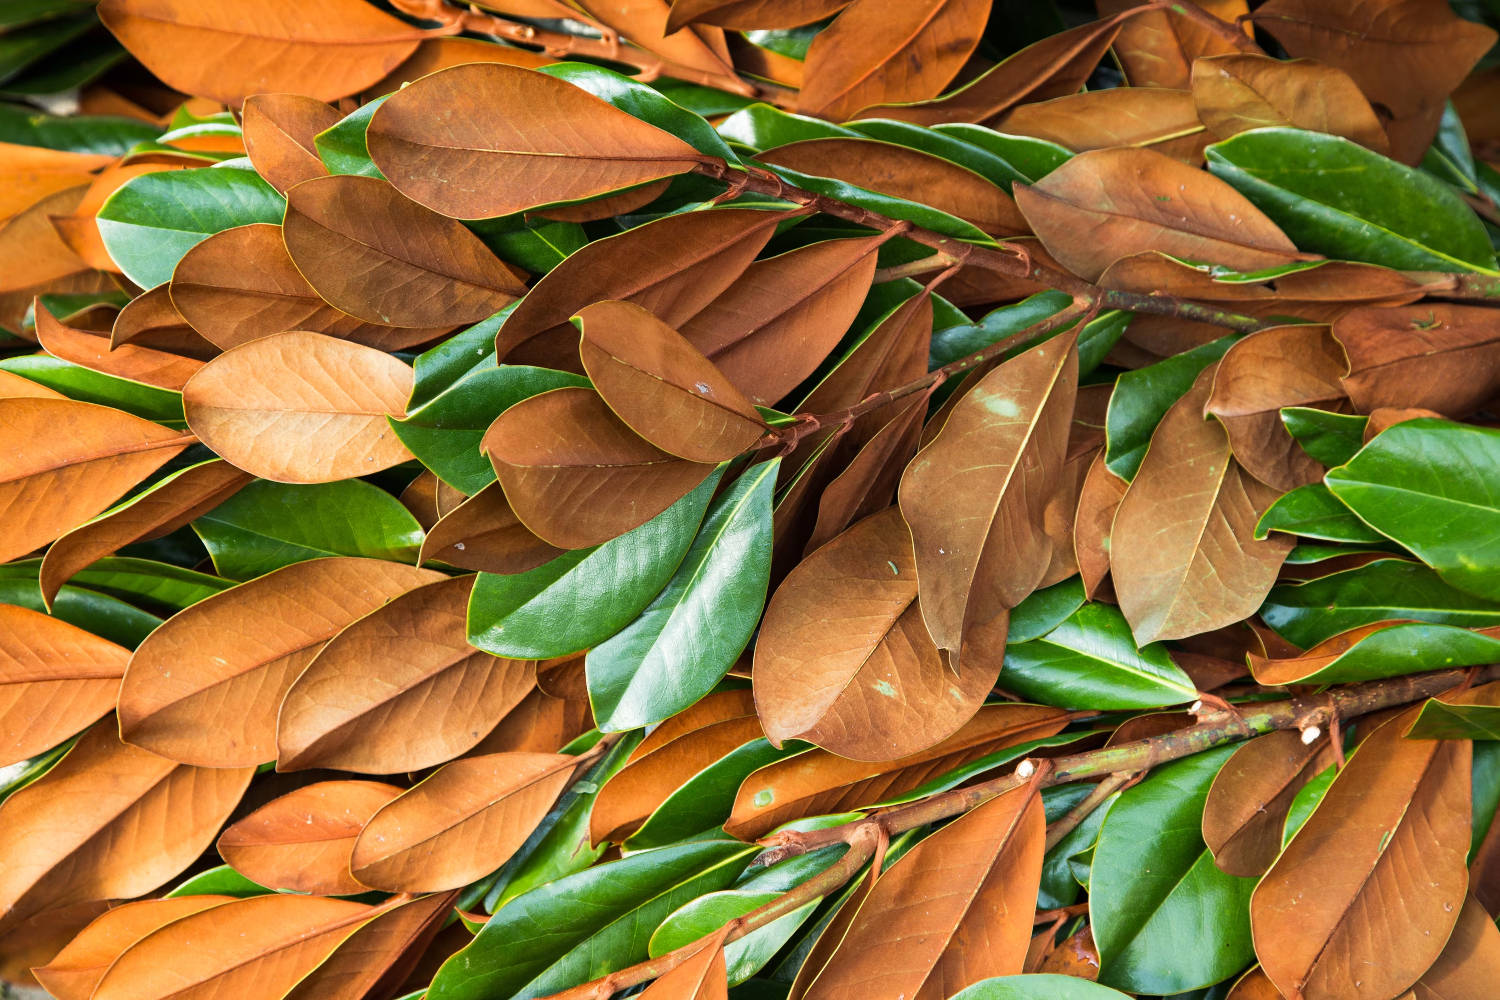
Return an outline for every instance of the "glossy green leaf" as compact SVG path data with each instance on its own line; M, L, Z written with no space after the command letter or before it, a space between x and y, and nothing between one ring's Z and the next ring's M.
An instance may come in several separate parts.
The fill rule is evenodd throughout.
M1365 416L1342 414L1305 407L1285 407L1280 410L1281 421L1287 430L1309 456L1328 466L1336 466L1348 461L1363 445L1363 435L1369 419Z
M51 608L52 616L128 648L134 648L162 622L163 618L104 593L69 584L62 587ZM38 578L40 558L0 565L0 603L20 606L45 614L49 613L43 601Z
M208 550L220 575L236 580L246 580L296 562L336 555L363 556L400 562L413 562L423 539L423 531L413 516L395 497L363 480L353 479L314 485L294 485L257 480L191 523Z
M112 407L156 422L179 427L186 427L180 393L108 375L44 354L11 357L0 361L0 369L36 382L74 399Z
M1411 550L1451 585L1483 597L1500 600L1500 431L1429 418L1399 422L1378 435L1346 464L1329 471L1324 478L1329 490L1372 528Z
M631 115L678 137L702 153L723 159L732 165L740 162L738 157L719 134L703 117L679 105L652 87L610 70L595 65L573 62L562 62L543 67L540 72L565 80Z
M8 82L23 72L27 67L63 47L90 29L94 23L94 18L86 16L61 19L52 19L0 34L0 83Z
M1379 621L1407 619L1471 627L1500 626L1500 603L1488 601L1450 586L1426 566L1397 559L1384 559L1298 584L1281 584L1271 590L1259 613L1268 625L1294 644L1305 649L1340 632Z
M1418 715L1404 735L1410 739L1500 740L1500 707L1489 705L1451 705L1430 697L1423 704Z
M1052 631L1035 640L1007 647L999 685L1025 699L1069 709L1117 710L1160 707L1193 701L1198 695L1190 678L1174 663L1160 642L1137 648L1124 616L1110 604L1086 603Z
M650 933L670 913L693 898L730 886L757 848L734 841L706 840L635 854L551 881L511 900L494 914L471 943L446 961L428 988L428 1000L498 1000L544 996L646 958Z
M1005 161L1018 180L1030 183L1040 180L1072 156L1073 152L1056 143L1038 138L1001 133L981 125L966 123L942 123L932 127L933 132L958 138Z
M1301 828L1321 801L1337 774L1337 768L1333 765L1329 765L1299 790L1294 797L1283 827L1282 846L1286 845Z
M1171 994L1212 985L1242 970L1253 958L1248 906L1256 879L1232 877L1218 870L1201 835L1201 818L1210 783L1235 748L1230 744L1161 766L1139 784L1123 792L1103 822L1093 857L1090 885L1090 919L1101 962L1099 981L1133 992Z
M585 663L590 697L598 727L606 732L630 729L665 719L699 700L728 672L750 639L764 609L770 575L772 494L780 459L748 468L713 504L681 565L662 591L631 625L590 651Z
M689 552L723 471L714 471L704 482L647 523L594 548L573 550L529 572L507 575L480 573L471 596L468 615L469 642L498 656L525 659L542 659L566 655L597 646L630 624L668 585Z
M589 242L586 230L578 223L550 221L544 218L514 215L497 219L472 221L465 224L499 257L536 275L545 274Z
M99 559L70 578L76 586L113 596L134 604L143 603L156 606L173 612L181 610L231 587L235 581L169 564L141 558L115 556Z
M178 261L196 244L219 231L254 223L280 223L285 209L284 198L251 169L226 166L157 172L134 177L113 193L98 212L98 228L106 250L129 279L147 290L169 280Z
M766 104L753 104L727 117L717 128L718 133L724 138L758 152L762 152L795 142L811 139L840 137L857 138L860 134L852 129L819 119L786 112Z
M1312 483L1294 489L1278 498L1261 517L1254 532L1255 538L1264 539L1271 530L1333 542L1372 544L1385 542L1385 538L1362 521L1322 483Z
M418 356L414 362L415 382L408 410L414 410L430 402L468 376L480 371L496 367L495 335L518 303L512 303L493 315L449 337Z
M727 754L690 778L665 798L640 827L625 841L625 848L632 850L664 846L715 829L730 817L739 786L748 775L759 768L805 751L811 745L791 739L779 750L764 739L755 739Z
M813 175L771 164L762 164L761 168L769 171L794 185L891 218L908 221L927 229L968 242L989 246L997 245L992 237L971 223L938 209L905 199L872 191L841 180Z
M243 898L269 894L274 891L249 879L230 866L225 864L192 875L164 894L164 898L204 895L222 895Z
M369 156L366 134L370 120L389 95L384 95L361 106L334 125L314 137L314 148L330 174L346 174L384 178Z
M1019 302L993 309L978 321L934 332L930 349L929 368L937 368L985 349L1003 338L1014 335L1068 307L1072 301L1071 295L1055 290L1048 290L1033 295Z
M952 162L980 175L1008 192L1016 181L1032 183L1034 179L1025 175L1003 157L988 149L955 135L911 123L887 119L870 119L853 122L849 127L858 133L870 138L919 150Z
M1473 743L1471 792L1473 806L1472 813L1472 831L1469 858L1471 862L1483 843L1500 809L1500 740L1483 740Z
M161 130L157 126L132 118L108 116L53 116L19 104L0 103L0 142L76 152L104 154L114 156L123 155L138 143L154 139Z
M1132 480L1144 458L1151 436L1168 409L1186 393L1201 372L1224 355L1238 337L1231 335L1136 370L1125 372L1117 380L1106 413L1106 467L1119 478Z
M1085 604L1086 596L1081 578L1075 575L1059 583L1033 592L1011 611L1007 635L1007 644L1017 644L1038 638L1055 629Z
M568 386L588 386L588 380L580 375L523 365L506 365L483 367L468 374L400 420L388 418L395 433L416 458L448 484L470 496L496 480L494 468L479 446L486 430L501 413L519 401L547 391ZM493 351L493 333L488 343Z
M1300 677L1283 679L1281 671L1275 679L1280 683L1317 684L1352 683L1442 669L1448 669L1500 661L1500 639L1454 625L1406 622L1393 624L1361 638L1327 664Z
M111 36L104 32L96 32L84 36L61 50L55 58L34 63L18 76L10 80L1 89L5 94L26 97L56 94L82 87L128 57L126 50Z
M1119 796L1117 792L1107 798L1045 854L1037 904L1039 909L1052 909L1072 905L1081 896L1082 886L1073 871L1074 859L1094 851L1104 818ZM1077 804L1093 790L1092 785L1061 785L1043 791L1044 804L1049 808L1049 822L1056 821L1051 809L1054 802L1065 810Z
M1402 269L1495 271L1496 259L1482 223L1456 193L1425 173L1396 162L1342 137L1288 128L1267 128L1248 131L1208 147L1205 154L1210 171L1234 186L1267 215L1304 251Z
M975 984L954 995L950 1000L1130 1000L1126 995L1104 986L1077 977L1055 974L1023 974L987 979Z

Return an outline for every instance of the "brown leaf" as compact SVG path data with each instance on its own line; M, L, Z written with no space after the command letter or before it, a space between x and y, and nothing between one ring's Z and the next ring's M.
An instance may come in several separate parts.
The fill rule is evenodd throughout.
M926 374L931 343L933 310L931 294L921 292L908 299L886 317L813 389L798 407L805 412L827 413L853 406L874 394L908 384ZM861 447L886 420L884 415L877 413L856 421L849 431L852 440Z
M732 285L676 326L685 338L722 370L742 392L761 405L772 405L796 388L833 350L858 313L874 278L878 251L886 236L821 241L750 264Z
M1086 925L1078 931L1071 935L1045 957L1037 971L1044 974L1065 975L1097 982L1100 965L1100 959L1090 926Z
M1053 542L1044 527L1045 504L1060 487L1077 387L1077 334L1061 334L996 367L960 400L936 437L911 462L901 480L899 499L914 542L921 612L934 641L960 676L965 668L988 674L999 669L1011 610L1037 586L1051 559Z
M101 0L99 18L132 54L170 87L237 107L249 95L270 92L291 92L329 101L355 93L377 80L410 55L427 32L357 0L329 0L312 19L298 0L220 0L208 5L187 0Z
M497 869L522 845L575 775L580 759L571 755L536 753L505 753L463 758L446 765L378 811L365 826L354 846L351 869L356 879L369 887L402 892L429 892L458 888Z
M44 599L50 604L67 580L86 567L131 543L159 538L183 526L222 503L254 478L221 460L212 460L184 468L125 502L61 536L48 548L40 566L39 581Z
M1435 411L1419 408L1378 408L1371 411L1368 417L1362 437L1362 442L1367 445L1374 437L1395 424L1409 420L1427 418L1443 419L1443 415Z
M0 935L46 908L96 900L133 897L151 891L187 867L209 844L248 786L254 768L203 768L181 765L120 741L114 718L105 718L88 730L62 760L39 779L9 796L0 807L0 848L7 862L0 870Z
M0 767L16 763L46 751L99 719L112 709L121 676L130 657L129 650L65 622L19 606L0 604Z
M1297 128L1342 136L1383 154L1389 150L1389 141L1372 107L1346 72L1311 60L1278 60L1259 55L1238 53L1197 60L1192 69L1191 89L1199 118L1215 137L1223 140L1249 129L1276 126Z
M560 79L513 66L474 63L449 68L423 78L392 95L372 117L367 134L370 155L385 177L408 197L444 215L464 219L491 218L549 204L582 200L691 170L706 158L681 140Z
M985 706L955 734L933 747L898 761L875 763L853 761L817 748L757 769L739 787L731 817L724 825L727 832L742 839L753 839L790 820L868 806L884 798L902 794L947 771L998 749L1058 733L1067 722L1067 712L1034 705L1000 704Z
M404 593L346 627L327 644L290 686L280 706L276 735L278 770L289 771L320 767L381 774L420 770L450 760L475 746L533 687L535 675L532 661L505 660L476 649L467 643L465 623L473 576L437 580Z
M757 155L760 161L811 175L835 178L869 190L922 203L967 220L992 235L1019 235L1030 230L1008 192L982 176L949 160L909 147L863 138L820 138L789 143Z
M203 362L190 358L131 344L112 347L109 335L68 326L58 320L38 301L35 308L36 334L43 349L52 356L107 375L172 391L180 391L190 377L203 367Z
M1129 148L1098 150L1073 157L1034 186L1015 185L1016 201L1047 249L1068 268L1088 280L1096 280L1113 261L1130 254L1149 250L1247 271L1277 266L1306 258L1269 219L1229 185L1215 177L1153 151Z
M566 699L553 696L536 687L470 752L471 756L513 752L548 753L556 751L594 726L588 699Z
M58 537L99 512L194 441L192 437L106 406L66 399L13 397L0 399L0 424L13 441L28 442L25 448L10 448L0 453L0 512L6 525L6 540L0 547L0 561L15 559Z
M415 964L420 952L441 928L443 920L450 914L457 897L453 892L402 900L399 896L343 940L331 954L283 996L283 1000L352 1000L388 994L390 989L381 990L381 985L399 983L409 967Z
M5 930L0 946L0 979L11 985L33 986L36 982L33 970L54 958L72 938L90 922L110 908L109 900L93 900L46 909Z
M78 153L0 142L0 223L8 219L46 197L59 191L89 184L95 180L92 171L108 165L113 158L102 154Z
M128 903L110 910L95 919L46 965L34 970L39 983L57 1000L89 1000L108 968L123 951L147 935L183 917L230 901L235 897L216 895L193 895L173 898L142 900Z
M1198 118L1191 94L1186 90L1122 87L1067 95L1042 102L1019 105L997 123L996 128L1005 132L1045 139L1080 152L1115 147L1142 147L1194 167L1203 161L1202 151L1211 140Z
M674 328L682 329L683 324L736 282L773 234L777 224L793 217L790 213L737 209L719 209L671 215L592 243L570 255L536 284L506 320L496 337L497 355L502 362L533 364L579 372L577 331L569 324L570 317L589 304L606 299L620 299L640 305Z
M728 1000L728 984L724 944L731 925L727 924L718 931L708 936L700 948L688 959L661 976L641 994L642 1000Z
M1332 410L1345 396L1340 381L1344 368L1343 354L1325 326L1280 326L1258 331L1235 343L1219 362L1203 414L1216 416L1227 433L1232 453L1241 468L1281 493L1321 479L1325 467L1305 453L1287 431L1279 415L1282 406L1315 406Z
M988 801L923 840L876 882L833 956L806 992L807 1000L853 1000L875 996L941 1000L983 979L1021 973L1030 939L1045 846L1045 821L1040 797L1032 786L1021 786Z
M1270 981L1259 966L1255 966L1247 972L1234 984L1225 1000L1283 1000L1283 996Z
M749 690L734 690L711 694L655 728L635 750L626 766L610 778L601 788L589 813L592 843L624 840L674 791L695 774L745 743L764 736Z
M70 213L50 216L50 223L71 250L90 267L119 274L119 269L105 248L97 227L96 213L111 194L130 179L145 174L173 168L159 164L139 163L121 163L108 167L92 178L82 178L90 184L82 198Z
M382 351L315 333L294 331L261 338L232 349L207 364L182 390L188 425L208 447L237 466L259 477L289 483L329 482L376 472L412 458L385 418L403 416L415 377L411 367Z
M22 398L63 399L67 397L34 381L4 370L0 370L0 398Z
M842 10L852 0L673 0L666 28L669 32L691 23L703 23L736 30L771 30L795 28L820 21Z
M1203 835L1218 868L1230 875L1258 878L1268 870L1281 850L1284 824L1296 792L1336 759L1328 737L1306 744L1297 730L1283 730L1255 738L1242 745L1222 767L1210 787L1202 818Z
M1432 967L1423 974L1411 991L1398 1000L1485 1000L1493 994L1497 980L1500 976L1500 931L1481 905L1471 895L1465 902L1458 921L1441 954Z
M855 118L862 109L875 105L918 101L937 96L954 77L977 46L989 13L989 4L979 0L924 0L893 6L880 0L854 0L829 26L818 33L806 54L806 84L798 96L798 111L838 121Z
M293 564L200 601L153 631L134 653L119 692L120 733L130 742L170 758L212 767L255 765L276 756L276 713L287 688L326 643L349 624L409 590L442 577L435 572L373 559L334 557Z
M642 437L668 453L692 462L715 463L727 460L753 447L767 429L764 420L724 373L675 330L638 305L610 299L586 307L573 318L582 335L580 351L584 369L611 410Z
M242 117L245 148L252 164L258 173L283 195L290 188L304 180L327 175L327 169L315 149L314 136L340 122L342 115L327 103L295 93L274 93L253 95L244 102Z
M1348 359L1348 373L1342 383L1358 411L1365 413L1381 407L1433 409L1460 420L1493 398L1500 389L1500 331L1489 311L1480 307L1437 303L1399 308L1363 308L1337 319L1332 332Z
M667 0L569 0L572 4L586 12L596 21L614 30L634 44L672 63L712 76L733 78L735 70L721 29L706 24L668 29L669 7Z
M1238 621L1255 612L1273 583L1293 540L1284 536L1255 541L1252 533L1261 514L1277 496L1275 492L1241 470L1230 454L1229 439L1220 424L1201 415L1212 385L1213 366L1201 373L1193 388L1169 409L1153 435L1141 467L1121 501L1110 534L1110 567L1120 608L1131 625L1137 644L1198 634Z
M163 284L145 292L130 301L117 314L110 332L109 345L111 350L132 344L205 361L221 353L220 348L203 337L182 317L171 300L169 284Z
M587 387L568 387L530 397L504 411L487 430L480 448L490 457L510 505L522 523L544 541L562 548L581 548L602 543L648 521L699 484L712 470L712 465L686 461L665 453L637 435L610 410L598 393Z
M1109 570L1110 532L1120 502L1129 484L1109 471L1102 453L1093 459L1080 491L1073 533L1075 556L1087 596L1092 600L1098 592Z
M424 208L378 178L339 174L305 181L289 191L282 235L294 264L319 295L330 304L364 321L391 326L426 328L478 322L508 304L527 290L519 277L462 224Z
M52 216L66 216L75 211L88 188L83 185L64 189L48 195L0 224L0 292L28 291L27 303L35 293L34 287L89 270L89 266L63 239L51 222Z
M999 675L1000 658L985 661L983 666L966 666L956 677L950 672L928 634L917 605L917 576L910 535L898 509L892 508L864 520L808 557L783 581L770 602L756 647L753 677L757 710L769 740L779 747L787 739L802 739L853 760L888 761L910 756L949 737L971 719Z
M440 70L467 63L494 62L529 68L539 68L559 61L546 55L516 46L495 43L475 38L451 37L436 37L423 40L412 55L379 81L369 87L362 96L366 102L399 90L405 85ZM554 13L540 16L559 16Z
M371 781L346 780L318 782L280 796L229 826L217 840L216 848L225 861L253 881L272 889L315 895L352 895L365 890L349 873L349 860L356 837L370 817L403 790L397 786Z
M106 972L93 996L98 1000L209 1000L222 997L281 996L362 924L393 904L379 908L348 900L289 894L271 894L235 900L182 918L150 934L129 947Z
M449 327L405 328L365 322L324 302L293 263L278 225L256 224L218 232L191 248L176 267L170 286L171 299L185 320L211 342L225 351L269 334L293 329L312 331L387 351L402 350L444 334Z
M1122 26L1115 48L1129 87L1187 89L1193 65L1204 58L1239 51L1230 41L1170 8L1141 12ZM1222 20L1233 23L1236 17L1248 13L1246 0L1206 0L1197 4ZM1096 5L1101 15L1115 14L1133 7L1131 0L1100 0Z
M435 559L464 569L501 574L523 573L545 564L567 551L545 543L522 524L511 509L499 483L492 483L448 512L428 528L419 557L419 564Z
M1319 805L1255 889L1249 905L1256 952L1266 974L1283 994L1312 1000L1388 998L1411 987L1437 960L1464 904L1468 874L1464 863L1471 828L1470 741L1403 740L1401 736L1417 710L1411 709L1372 732L1335 779Z
M930 395L923 393L913 395L892 407L889 422L875 432L841 472L828 483L819 499L817 519L805 549L809 554L837 536L853 522L882 510L892 502L904 469L917 450ZM847 434L841 444L848 442Z

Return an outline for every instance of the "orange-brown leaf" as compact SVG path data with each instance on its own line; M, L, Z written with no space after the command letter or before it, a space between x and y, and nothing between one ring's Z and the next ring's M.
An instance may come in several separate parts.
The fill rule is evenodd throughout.
M1343 136L1384 154L1390 143L1371 105L1348 74L1339 69L1310 60L1278 60L1260 55L1240 53L1197 60L1192 69L1191 88L1199 119L1216 138L1225 139L1249 129L1265 127L1291 127Z
M48 195L0 224L0 292L31 291L37 286L86 271L90 267L64 240L51 221L52 217L69 215L76 210L88 189L87 184L64 189Z
M1115 45L1115 52L1130 88L1187 88L1193 65L1205 58L1238 51L1236 44L1169 7L1164 10L1151 10L1140 12L1123 25ZM1239 16L1247 13L1247 0L1203 0L1196 5L1209 9L1211 14L1231 23ZM1130 0L1101 0L1096 4L1101 15L1113 14L1137 6Z
M41 347L52 356L104 374L173 391L180 391L190 377L203 367L203 361L128 343L112 348L110 335L65 325L55 317L38 301L35 308L36 332Z
M381 995L381 983L393 987L402 980L407 968L415 964L420 952L441 927L443 921L452 911L457 894L445 893L393 901L340 942L334 952L283 996L282 1000L354 1000Z
M1458 921L1442 953L1433 965L1401 1000L1486 1000L1494 993L1496 981L1500 981L1500 932L1494 921L1474 897L1470 896L1465 902Z
M995 125L1001 131L1045 139L1080 152L1121 146L1145 148L1194 167L1203 161L1202 151L1211 140L1198 118L1191 94L1187 91L1152 88L1119 87L1067 95L1046 101L1017 106Z
M1500 331L1484 308L1436 303L1419 307L1357 309L1336 320L1332 332L1348 359L1348 373L1342 377L1343 387L1361 413L1387 407L1432 409L1460 419L1493 398L1500 385Z
M1074 553L1086 594L1092 599L1099 589L1109 569L1110 532L1119 504L1129 483L1111 473L1105 464L1105 456L1101 452L1092 462L1080 490L1073 530Z
M301 181L327 175L327 170L314 147L314 136L338 123L341 117L337 110L323 101L293 93L256 94L245 101L242 116L244 140L247 153L256 171L282 194Z
M133 344L205 361L221 353L220 348L197 332L178 311L170 296L170 286L164 283L139 295L124 306L116 316L110 332L110 349Z
M736 30L769 30L793 28L823 20L847 6L851 0L673 0L666 28L670 32L690 23L703 23Z
M723 928L709 936L692 956L659 978L641 994L643 1000L728 1000L728 984L724 943L730 927L726 924Z
M512 510L499 483L492 483L442 516L429 527L421 548L419 562L438 560L461 568L484 572L504 574L523 573L540 566L563 554L564 550L544 542L523 525Z
M1242 877L1259 877L1266 872L1281 850L1285 820L1297 791L1335 760L1333 750L1327 736L1308 745L1297 730L1287 730L1264 735L1242 745L1218 772L1208 792L1202 819L1203 836L1220 870Z

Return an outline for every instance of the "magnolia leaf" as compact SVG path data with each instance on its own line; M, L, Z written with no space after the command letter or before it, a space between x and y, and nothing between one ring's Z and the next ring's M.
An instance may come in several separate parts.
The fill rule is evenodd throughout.
M260 93L245 99L242 115L246 152L257 172L282 194L302 181L325 175L327 171L316 151L315 136L336 124L340 119L339 112L325 102L295 93Z

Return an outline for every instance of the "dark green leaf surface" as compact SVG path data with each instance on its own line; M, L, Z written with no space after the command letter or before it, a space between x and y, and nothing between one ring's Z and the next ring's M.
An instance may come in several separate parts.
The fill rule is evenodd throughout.
M715 129L701 116L681 106L651 87L611 70L588 64L573 62L562 62L543 67L540 72L565 80L629 114L676 136L706 155L721 158L734 165L741 161Z
M1055 290L1048 290L1031 296L1019 302L994 309L976 322L937 331L933 335L930 349L929 368L937 368L980 351L1004 338L1015 334L1059 312L1071 303L1071 296Z
M1128 481L1133 479L1145 455L1152 434L1169 408L1186 393L1202 370L1223 356L1236 340L1237 336L1228 336L1146 367L1124 373L1118 378L1108 406L1106 418L1106 466L1114 474Z
M968 123L945 123L934 126L932 131L961 139L1005 161L1021 181L1031 183L1040 180L1072 156L1072 152L1059 144L1033 137L1004 134L984 126Z
M760 152L803 140L834 137L857 138L861 135L852 129L819 119L789 113L766 104L754 104L729 116L718 126L717 131L723 138Z
M71 398L112 407L163 424L186 427L180 393L111 376L44 354L11 357L0 361L0 369L41 384Z
M1399 423L1383 431L1344 466L1330 470L1324 479L1330 491L1372 528L1411 550L1452 585L1482 597L1500 599L1500 431L1428 418Z
M1447 669L1500 661L1500 639L1452 625L1407 622L1394 624L1363 637L1326 665L1301 677L1283 682L1317 684L1350 683L1441 669Z
M589 243L587 233L581 225L569 222L557 222L538 217L528 219L524 214L491 220L472 221L465 224L499 257L537 275L545 274L574 252Z
M807 174L785 167L765 163L762 167L794 185L891 218L905 220L925 228L968 242L991 246L997 245L991 237L973 224L943 211L905 199L872 191L844 181Z
M96 153L114 156L123 155L138 143L154 139L162 129L138 119L108 116L53 116L19 104L0 103L0 142L76 152Z
M56 618L129 648L134 648L152 631L163 622L162 618L105 594L74 585L64 585L54 600L50 613ZM0 603L17 605L45 614L49 611L44 604L37 576L41 560L35 559L0 566Z
M346 174L384 178L369 156L366 133L370 120L389 95L384 95L363 105L329 128L314 137L314 148L330 174Z
M770 573L772 492L780 459L752 466L715 501L681 565L655 600L627 628L590 650L586 662L590 698L598 727L606 732L630 729L663 720L699 700L728 672L751 637L765 604Z
M1170 994L1211 985L1232 976L1253 960L1248 904L1256 879L1228 876L1215 866L1200 831L1204 803L1214 775L1236 747L1229 745L1200 753L1155 769L1145 781L1123 792L1104 820L1094 853L1090 890L1090 918L1101 961L1100 981L1133 992Z
M905 122L887 119L871 119L852 122L849 128L866 137L919 150L964 167L1009 192L1014 182L1031 183L1034 179L1025 175L1003 157L991 151L957 136Z
M261 480L251 483L211 511L191 523L208 550L220 575L237 580L246 580L296 562L336 555L367 557L413 563L424 536L414 517L395 497L362 480L352 479L315 485L290 485Z
M415 385L407 410L412 411L430 402L469 375L496 367L495 335L517 304L512 303L492 316L454 334L418 356L414 361Z
M987 979L973 985L954 995L950 1000L1128 1000L1125 994L1078 977L1054 974L1027 974Z
M645 524L599 546L569 552L530 572L508 575L481 573L471 596L468 615L469 642L502 657L540 659L566 655L596 646L626 627L666 587L684 561L723 472L715 471L693 490Z
M1096 845L1100 828L1109 810L1120 796L1117 791L1105 800L1045 854L1037 904L1039 909L1050 909L1073 905L1081 895L1082 887L1073 871L1073 859L1092 852ZM1050 807L1055 803L1066 810L1081 801L1093 789L1086 785L1081 787L1065 785L1044 791L1044 803ZM1066 789L1071 793L1066 796L1055 796ZM1054 820L1049 810L1049 820Z
M1415 270L1471 270L1495 273L1495 256L1482 223L1455 193L1427 174L1396 162L1342 137L1287 128L1266 128L1245 132L1206 148L1209 170L1235 187L1280 226L1301 250L1336 258Z
M791 739L779 750L763 738L751 741L727 754L692 777L666 797L641 826L627 840L625 846L629 850L665 846L716 828L730 817L739 786L753 770L808 750L809 744Z
M164 898L204 895L222 895L245 898L271 893L273 890L254 882L226 864L206 870L191 876L164 894Z
M1363 416L1337 413L1304 407L1285 407L1280 410L1281 419L1287 430L1309 456L1328 466L1339 465L1349 460L1363 445L1363 435L1369 418Z
M1286 845L1301 828L1321 801L1337 774L1335 765L1330 765L1299 790L1294 797L1283 827L1282 846Z
M1007 644L1017 644L1041 637L1056 628L1083 606L1086 597L1081 579L1076 575L1054 585L1035 591L1027 597L1011 611L1008 627Z
M231 587L235 581L156 561L130 557L109 557L98 560L72 577L74 585L120 598L131 603L145 603L173 611L179 611Z
M61 48L94 26L94 18L86 16L81 18L53 19L0 34L0 84L12 80L30 65Z
M1417 717L1404 735L1411 739L1500 740L1500 708L1492 705L1450 705L1435 699L1428 699L1422 706Z
M1363 522L1322 483L1312 483L1294 489L1278 498L1263 514L1255 529L1255 538L1263 539L1273 530L1326 541L1365 544L1384 543L1386 539Z

